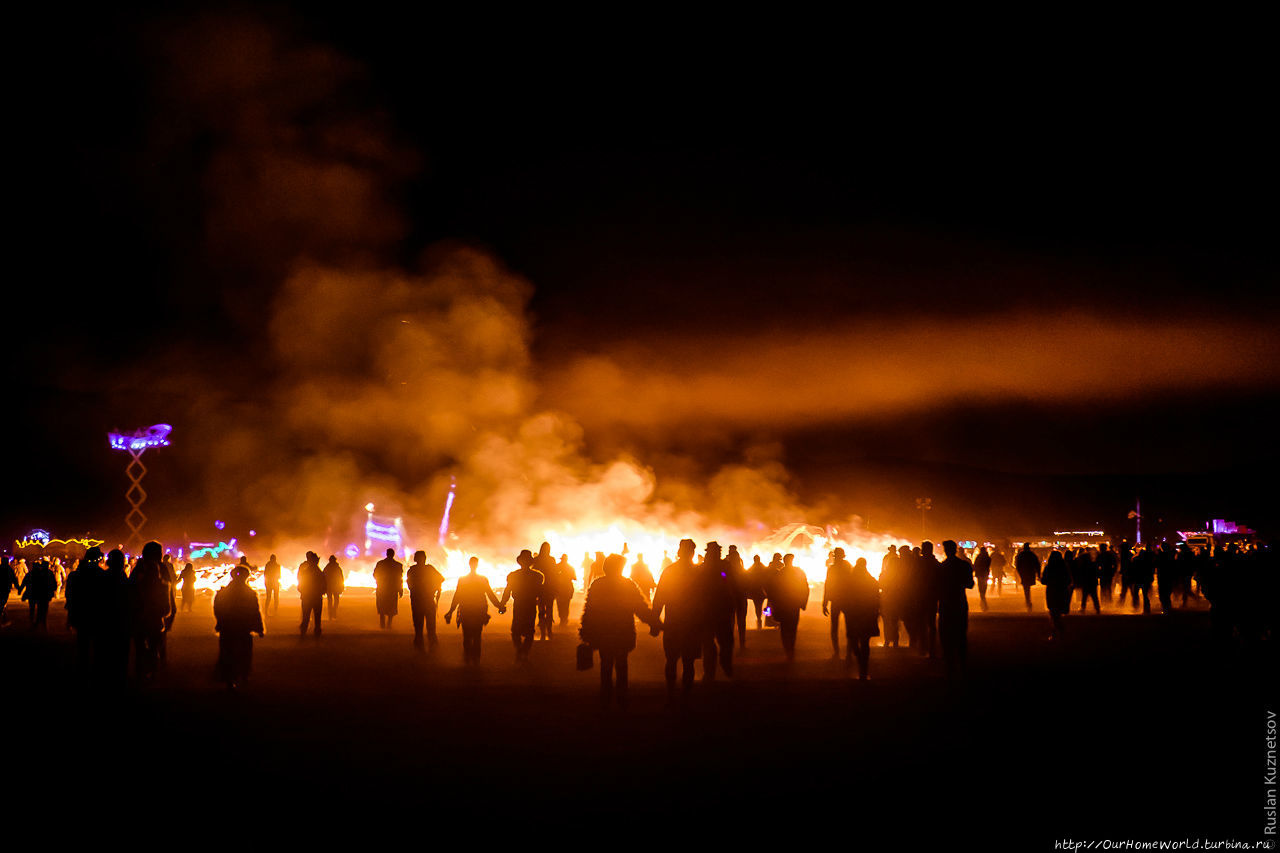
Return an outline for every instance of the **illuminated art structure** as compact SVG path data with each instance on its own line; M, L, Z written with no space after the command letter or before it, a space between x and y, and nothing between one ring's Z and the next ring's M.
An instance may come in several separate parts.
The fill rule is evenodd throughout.
M35 529L30 532L23 539L15 540L15 545L18 550L35 548L46 549L52 546L75 546L86 549L104 544L104 540L88 538L77 538L63 539L53 538L48 531L41 529Z
M367 517L364 529L365 538L364 549L366 555L381 554L387 547L391 547L398 553L403 551L406 538L402 517L374 517L374 505L370 503L365 506Z
M191 542L189 559L193 560L207 559L214 562L225 555L234 556L237 546L237 539L233 538L229 541L221 541L216 543L196 542Z
M140 509L148 496L141 484L147 470L141 460L143 453L149 448L170 446L168 438L172 428L169 424L157 424L128 434L109 432L109 441L112 449L128 452L132 458L125 470L132 484L125 494L132 508L124 519L130 530L130 536L125 544L128 552L135 552L142 544L141 531L148 519Z

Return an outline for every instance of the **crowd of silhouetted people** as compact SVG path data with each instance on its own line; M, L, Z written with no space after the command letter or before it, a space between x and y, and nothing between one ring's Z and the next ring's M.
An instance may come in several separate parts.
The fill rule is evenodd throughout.
M939 558L932 544L889 546L876 577L861 557L850 563L841 547L829 551L822 589L821 612L829 621L832 657L869 679L871 638L879 636L886 648L907 646L921 656L940 657L948 676L962 677L967 663L969 589L976 589L978 607L988 610L988 594L1003 595L1005 583L1021 587L1026 610L1034 610L1033 588L1041 585L1051 640L1062 641L1073 605L1083 612L1107 609L1151 612L1153 591L1164 614L1202 598L1209 604L1213 637L1222 642L1238 636L1247 642L1271 637L1278 567L1271 549L1254 545L1132 547L1127 543L1035 550L1029 542L1007 554L997 545L967 551L948 539ZM582 566L586 597L579 624L579 667L586 668L599 656L602 705L627 704L628 656L637 645L636 619L662 638L668 694L673 701L689 696L699 660L704 681L733 676L735 648L746 648L748 619L754 614L756 628L776 627L786 661L794 660L800 615L810 604L811 581L791 554L774 553L767 564L756 554L748 566L736 546L708 542L700 555L695 541L684 539L674 559L665 553L657 578L639 554L624 577L628 554L586 554ZM29 604L31 630L47 630L49 604L60 594L66 599L67 626L75 632L79 667L86 677L105 684L124 684L132 648L137 679L149 680L165 665L167 636L178 613L195 608L197 572L189 562L179 571L157 542L149 542L137 559L92 547L66 572L60 560L0 561L5 607L14 590ZM459 578L444 620L462 630L464 662L478 664L491 605L500 615L512 610L510 633L516 664L528 663L535 641L551 640L555 627L565 628L578 574L564 554L556 561L547 542L536 552L521 550L499 596L471 557L469 573ZM219 638L218 678L234 688L250 677L254 634L264 636L263 616L280 612L280 565L274 553L260 571L242 556L212 600ZM418 550L407 570L390 548L373 569L379 627L389 631L408 591L415 649L432 653L438 645L437 616L445 578ZM319 555L309 551L297 571L296 587L301 606L300 634L320 637L326 602L328 620L336 619L346 575L333 555L322 568ZM262 603L248 582L259 574L266 593Z

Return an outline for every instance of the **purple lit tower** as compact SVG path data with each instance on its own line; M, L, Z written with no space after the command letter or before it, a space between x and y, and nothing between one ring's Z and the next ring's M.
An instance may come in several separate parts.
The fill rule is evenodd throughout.
M132 508L124 519L131 532L126 544L126 550L135 554L144 542L140 534L148 518L140 509L147 496L141 482L147 471L140 458L148 448L170 446L168 437L173 427L167 424L157 424L128 434L112 432L108 433L111 449L128 452L132 458L125 470L131 484L125 495Z

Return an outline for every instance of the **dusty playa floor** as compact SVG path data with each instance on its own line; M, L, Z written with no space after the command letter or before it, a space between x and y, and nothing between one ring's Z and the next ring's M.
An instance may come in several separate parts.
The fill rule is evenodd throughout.
M642 633L631 661L632 701L628 713L600 713L597 671L575 671L576 624L535 645L529 665L514 665L507 616L496 616L485 632L481 665L463 667L460 631L440 623L440 648L430 657L414 652L406 600L393 631L378 630L372 596L352 593L319 638L299 638L296 600L267 620L267 637L256 641L253 679L234 693L211 680L217 641L208 597L175 622L166 670L153 682L110 695L86 689L76 679L74 642L55 601L47 636L28 633L25 607L10 601L11 625L0 632L5 689L5 800L45 802L43 824L9 817L9 827L68 839L118 822L110 811L136 815L144 800L160 806L150 818L166 838L188 838L205 826L259 840L307 837L328 846L360 840L400 844L402 830L419 839L470 838L480 845L543 841L554 846L585 844L600 829L600 844L646 845L676 838L774 844L881 842L905 850L927 841L961 842L979 849L1052 850L1055 840L1263 839L1268 692L1264 653L1210 651L1206 612L1071 617L1066 643L1048 643L1046 615L1022 613L1019 594L994 601L991 613L971 613L969 677L950 684L937 664L906 651L872 646L871 681L859 684L831 654L826 620L816 611L801 622L797 663L786 665L776 630L751 631L732 678L697 684L687 709L667 705L660 642Z

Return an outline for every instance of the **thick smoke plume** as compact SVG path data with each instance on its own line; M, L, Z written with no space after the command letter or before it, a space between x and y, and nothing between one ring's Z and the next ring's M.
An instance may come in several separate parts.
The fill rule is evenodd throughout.
M205 250L211 267L228 279L248 271L251 285L234 286L233 316L244 318L247 333L258 333L254 318L266 315L264 363L252 367L270 379L234 400L217 396L196 405L187 429L211 447L205 480L219 504L239 506L276 544L337 551L354 538L365 503L404 518L414 545L431 543L451 477L458 482L453 544L508 556L549 536L567 537L613 528L610 550L644 529L711 535L717 528L762 531L806 516L785 485L786 471L775 461L733 465L695 480L658 483L651 468L626 454L599 461L586 454L579 420L545 405L531 365L528 304L533 288L480 249L436 244L408 267L392 259L404 255L404 220L393 201L395 186L413 173L419 158L398 143L381 115L358 96L365 77L358 65L326 48L254 19L218 18L165 33L161 56L166 70L156 134L159 151L202 149L200 185L205 198Z

